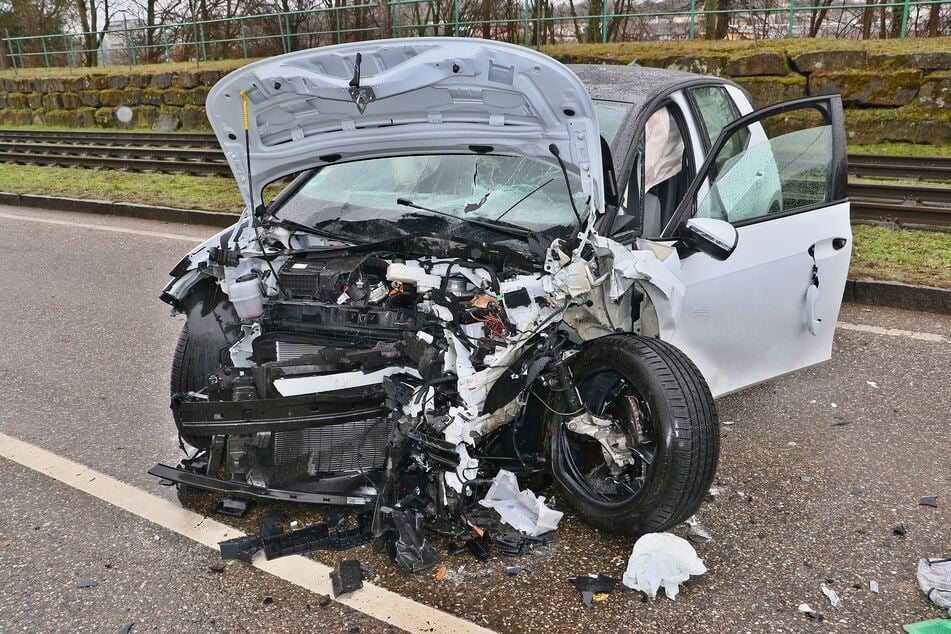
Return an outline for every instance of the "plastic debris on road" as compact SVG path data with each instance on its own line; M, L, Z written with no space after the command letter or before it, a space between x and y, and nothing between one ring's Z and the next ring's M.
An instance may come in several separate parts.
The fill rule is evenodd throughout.
M893 534L900 536L905 536L908 531L908 526L906 522L901 522L893 528Z
M803 603L798 606L798 611L813 620L821 621L824 620L824 616L820 613L815 611L808 603Z
M649 533L639 538L634 546L622 580L625 586L644 592L651 598L656 597L658 588L663 587L667 596L671 599L675 599L679 591L679 585L688 580L691 575L703 575L707 570L689 542L675 535L668 533Z
M332 586L333 597L338 598L343 595L353 592L363 587L363 572L359 560L341 560L330 574Z
M511 576L516 576L524 572L531 573L532 569L527 566L506 566L505 571L506 575Z
M211 512L223 515L240 518L246 516L253 504L251 500L240 498L222 497L217 499L216 503Z
M951 608L951 557L928 557L919 560L917 570L917 580L920 588L934 604L944 608Z
M874 580L870 580L869 583L869 590L874 593L878 594L880 591L878 582Z
M712 539L712 535L700 522L698 518L694 515L686 521L689 527L687 537L689 540L695 543L704 543Z
M951 634L951 619L933 619L929 620L903 625L903 630L909 634Z
M830 603L833 608L837 608L840 603L840 599L835 591L824 584L821 584L821 590L828 599Z
M479 502L482 506L495 509L499 514L503 522L528 535L537 536L555 530L563 515L562 512L551 509L544 504L545 496L537 496L529 489L520 492L515 474L502 468L496 476L484 499Z
M610 592L613 591L617 583L616 579L599 574L591 574L583 576L571 577L568 579L576 589L581 593L583 602L586 606L590 606L593 601L600 601L605 600Z
M384 513L391 516L399 535L398 539L390 542L390 555L400 568L407 573L417 573L431 568L437 563L437 556L435 551L424 535L422 514L414 511L384 508Z
M938 507L938 496L924 496L919 500L919 505L923 506Z

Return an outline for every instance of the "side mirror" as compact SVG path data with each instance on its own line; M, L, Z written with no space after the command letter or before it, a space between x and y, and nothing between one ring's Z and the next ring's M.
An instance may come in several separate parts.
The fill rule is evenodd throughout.
M705 253L718 260L725 260L735 250L738 239L738 234L736 228L726 221L714 218L692 218L686 221L684 241L689 247Z

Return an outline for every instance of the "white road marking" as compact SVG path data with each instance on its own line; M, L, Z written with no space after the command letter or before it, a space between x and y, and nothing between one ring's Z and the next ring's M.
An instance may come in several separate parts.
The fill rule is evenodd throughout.
M948 338L942 335L930 333L918 332L892 328L886 328L878 326L861 324L855 324L838 321L837 328L848 330L891 336L905 337L918 340L933 342L949 342Z
M122 233L152 237L187 241L195 243L201 243L203 239L188 235L140 230L96 224L73 221L58 220L4 213L0 213L0 218L19 220L80 228L94 229L118 233Z
M219 541L243 535L240 531L82 465L30 444L0 433L0 456L31 469L215 550ZM366 582L361 590L337 599L342 604L386 623L410 632L446 632L487 633L491 631L470 622ZM253 561L255 567L312 592L330 595L329 567L299 555L268 561L259 556Z

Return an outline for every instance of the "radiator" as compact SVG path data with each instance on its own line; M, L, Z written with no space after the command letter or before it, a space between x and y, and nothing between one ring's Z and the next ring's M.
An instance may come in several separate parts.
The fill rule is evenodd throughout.
M337 424L302 430L275 432L273 447L274 464L279 464L299 459L303 456L310 455L308 471L313 475L359 470L379 469L384 468L388 441L395 422L387 417Z

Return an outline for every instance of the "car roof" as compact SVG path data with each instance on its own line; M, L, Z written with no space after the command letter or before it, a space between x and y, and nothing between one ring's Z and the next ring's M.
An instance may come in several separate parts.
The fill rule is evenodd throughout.
M717 82L717 78L679 71L631 65L611 65L577 64L568 66L582 80L593 100L606 100L626 102L634 105L636 111L656 97L670 92L678 86L706 79Z

